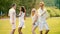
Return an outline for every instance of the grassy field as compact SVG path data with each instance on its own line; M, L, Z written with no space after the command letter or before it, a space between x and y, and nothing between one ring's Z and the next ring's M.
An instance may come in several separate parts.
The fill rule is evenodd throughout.
M60 17L55 17L47 19L48 27L49 25L50 30L49 34L60 34ZM10 22L9 19L0 19L0 34L10 34L11 28ZM32 25L32 21L31 18L27 17L25 21L25 28L22 29L23 34L32 34L31 31L32 26L31 28ZM18 34L18 28L17 30L18 26L18 24L19 22L17 17L16 24L16 29L15 34ZM39 29L37 27L36 32L36 34L39 34ZM44 31L45 33L45 30Z

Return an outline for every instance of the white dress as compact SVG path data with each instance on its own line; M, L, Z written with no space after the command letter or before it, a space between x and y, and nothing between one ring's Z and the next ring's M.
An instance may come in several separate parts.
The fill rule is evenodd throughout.
M39 26L38 18L37 20L33 26L34 26L34 28L38 26ZM36 18L35 19L36 15L35 15L30 17L32 17L32 24Z
M17 27L23 27L24 25L24 21L25 23L24 19L25 13L22 12L18 15L20 15L19 18L19 26Z

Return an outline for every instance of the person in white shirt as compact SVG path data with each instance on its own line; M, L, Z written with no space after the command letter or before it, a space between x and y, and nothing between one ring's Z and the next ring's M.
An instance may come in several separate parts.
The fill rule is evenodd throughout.
M18 16L19 16L19 21L18 30L19 34L22 34L22 31L21 31L24 26L25 18L26 11L24 6L21 6L20 8L20 12Z
M8 14L10 17L10 22L12 26L12 29L11 34L14 34L16 27L16 13L15 8L16 10L16 4L12 4L11 10L10 8L9 10L9 14Z
M49 28L46 22L46 20L48 17L46 12L46 8L44 6L44 2L40 2L40 6L38 10L37 9L38 13L39 17L38 16L39 20L40 24L39 22L40 28L40 34L43 34L42 31L45 26L46 31L45 34L48 34L49 30Z
M36 34L34 31L36 30L37 26L39 26L38 18L38 14L36 13L36 9L34 7L31 12L32 22L33 22L32 25L32 34Z

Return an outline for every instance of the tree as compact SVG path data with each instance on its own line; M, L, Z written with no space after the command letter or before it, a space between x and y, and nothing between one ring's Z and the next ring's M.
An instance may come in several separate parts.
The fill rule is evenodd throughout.
M55 0L55 6L60 9L60 0Z
M0 0L0 13L2 11L6 16L8 13L8 8L9 10L11 3L12 5L12 0Z
M26 16L27 14L30 15L32 7L34 7L36 0L0 0L0 11L1 11L6 15L8 15L8 12L10 7L12 3L16 3L17 5L17 13L20 11L18 11L20 6L25 6L27 12L25 13L27 13Z

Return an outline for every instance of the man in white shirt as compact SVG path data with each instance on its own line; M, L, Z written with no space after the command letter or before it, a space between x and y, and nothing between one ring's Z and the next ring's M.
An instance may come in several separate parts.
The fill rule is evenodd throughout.
M46 22L47 15L46 10L44 6L44 2L40 2L40 8L38 10L38 14L39 18L38 16L39 19L38 19L40 23L39 22L40 34L42 34L42 31L45 26L46 31L45 34L48 34L49 30L49 28Z
M12 26L12 29L11 34L14 34L16 26L16 13L15 8L16 10L16 4L12 4L11 10L10 8L9 10L10 22Z

